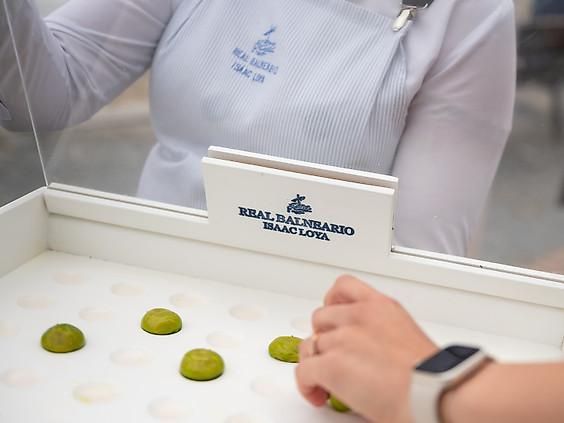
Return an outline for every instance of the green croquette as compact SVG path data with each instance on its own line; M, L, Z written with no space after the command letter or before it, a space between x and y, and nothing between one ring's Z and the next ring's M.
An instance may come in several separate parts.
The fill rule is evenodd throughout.
M339 412L343 413L351 411L349 407L334 396L330 395L328 402L331 407L338 412Z
M157 335L169 335L180 331L182 327L182 320L178 314L170 310L162 308L154 308L154 309L147 311L143 317L141 323L141 328L146 332Z
M86 343L84 335L81 330L70 324L62 323L54 326L45 331L41 338L41 345L45 350L56 353L67 353L81 349Z
M223 374L225 367L222 357L214 351L207 349L193 349L185 354L181 362L180 369L181 375L189 379L197 381L209 381L217 378Z
M293 363L297 363L299 360L299 346L303 339L297 337L291 336L280 336L273 340L269 345L268 351L270 356L275 359L285 362Z

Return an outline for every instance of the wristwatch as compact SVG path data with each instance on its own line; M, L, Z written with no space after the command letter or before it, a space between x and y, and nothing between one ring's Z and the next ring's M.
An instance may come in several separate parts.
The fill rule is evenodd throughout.
M472 376L491 360L483 351L475 347L459 345L451 345L441 350L437 353L419 364L414 370L410 395L412 415L416 423L440 423L441 419L439 407L441 396L448 390L457 386Z

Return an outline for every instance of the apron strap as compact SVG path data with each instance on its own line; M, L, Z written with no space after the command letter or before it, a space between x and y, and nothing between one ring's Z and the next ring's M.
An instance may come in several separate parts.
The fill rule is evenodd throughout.
M406 27L408 23L414 20L419 10L427 9L429 7L433 4L434 0L402 0L400 11L396 19L393 24L392 28L395 33L401 30Z

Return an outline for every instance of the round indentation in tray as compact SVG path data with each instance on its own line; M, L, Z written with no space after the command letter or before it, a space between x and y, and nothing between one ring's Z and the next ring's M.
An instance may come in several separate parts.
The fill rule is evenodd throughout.
M311 320L307 318L302 316L303 317L297 317L291 320L291 326L295 329L305 333L312 333Z
M165 397L154 400L148 405L148 411L151 416L159 420L169 422L174 422L183 421L189 414L189 409L184 403L169 397Z
M34 385L38 383L40 379L39 375L33 370L29 369L20 368L18 369L11 369L0 374L0 381L4 384L11 387L18 388L26 388Z
M170 303L175 306L181 308L188 308L200 306L207 304L208 300L203 296L199 294L176 293L169 298Z
M154 358L154 354L149 351L145 349L139 348L124 348L116 351L110 354L110 358L112 362L118 365L126 367L140 367L148 365Z
M138 296L143 294L144 289L140 286L128 283L117 283L112 285L111 291L114 295L127 297Z
M25 309L34 310L39 310L46 309L50 307L55 303L54 299L46 295L40 294L31 294L22 296L17 299L17 304L21 307Z
M237 319L247 321L256 321L261 319L265 316L265 311L261 307L254 305L238 304L240 305L233 306L229 311L231 316Z
M281 393L281 388L277 384L274 377L270 376L259 376L252 381L250 386L252 391L264 397L274 398L279 396Z
M58 271L53 276L53 280L58 284L66 286L73 286L82 284L85 280L85 277L81 274L76 272L68 271Z
M12 324L8 322L0 320L0 337L9 337L14 336L16 335L18 331L15 325Z
M109 309L100 307L87 307L80 310L79 315L83 320L88 321L108 321L114 319L115 315L113 311Z
M268 423L261 419L258 419L257 417L247 413L239 413L230 416L225 419L224 423Z
M117 398L118 394L117 389L112 384L106 383L87 383L76 387L73 391L74 398L80 402L87 404L107 403Z
M222 331L217 331L212 333L207 336L206 340L210 346L217 348L235 348L241 346L242 340L238 337Z

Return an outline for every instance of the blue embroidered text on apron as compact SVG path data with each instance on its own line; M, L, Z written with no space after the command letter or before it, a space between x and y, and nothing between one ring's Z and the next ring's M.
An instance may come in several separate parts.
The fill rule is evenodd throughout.
M176 13L162 39L153 64L151 103L153 122L158 142L147 160L138 193L143 197L195 207L205 207L200 161L210 144L284 157L383 173L389 172L403 128L407 106L405 91L406 64L400 42L403 34L391 31L393 19L370 12L343 0L185 0Z

